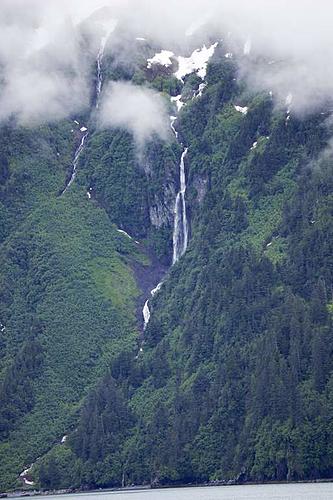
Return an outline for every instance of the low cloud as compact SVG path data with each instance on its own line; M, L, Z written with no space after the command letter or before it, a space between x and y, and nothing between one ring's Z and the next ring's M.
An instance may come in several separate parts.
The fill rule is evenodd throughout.
M99 120L101 128L114 127L124 128L132 133L139 150L141 151L146 141L148 141L155 135L164 140L168 138L168 119L166 107L163 99L158 93L146 88L134 85L127 82L114 82L109 84L105 90L101 104L99 116Z
M99 7L105 4L105 0L84 0L80 2L74 0L67 2L63 0L2 0L0 16L0 121L14 117L19 124L30 125L61 119L88 107L90 98L91 76L91 69L99 43L105 29L106 19L92 19L89 23L89 29L81 22Z
M221 40L227 51L242 55L245 42L251 39L251 53L240 59L240 70L254 88L271 90L278 101L284 102L288 94L293 94L292 109L301 112L314 109L330 100L333 93L333 32L331 28L333 5L327 0L206 0L168 0L32 0L1 0L0 23L0 120L15 116L20 123L40 122L61 118L83 109L89 104L89 89L92 84L91 72L101 39L110 20L117 19L119 32L127 35L120 39L124 47L119 57L131 52L136 37L145 37L155 46L174 51L178 55L187 55L195 48L199 47L210 37ZM117 58L117 33L106 47Z

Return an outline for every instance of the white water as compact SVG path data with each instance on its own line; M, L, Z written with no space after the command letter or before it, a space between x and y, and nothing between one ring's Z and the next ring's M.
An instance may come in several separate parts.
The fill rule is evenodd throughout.
M189 149L185 147L180 158L179 177L180 189L176 196L174 211L173 245L173 252L172 265L174 265L186 251L188 244L188 225L186 209L186 202L185 197L186 189L185 158ZM143 331L145 331L149 322L151 314L149 307L149 299L147 299L142 310L143 320ZM178 113L184 104L181 100L181 94L175 97L171 97L171 101L175 103L177 107L177 111ZM178 141L178 133L174 125L175 122L178 116L170 115L170 127ZM161 282L150 292L152 297L160 290L163 282ZM206 84L200 84L198 95L200 96ZM212 47L215 49L216 44Z
M173 245L173 263L174 265L185 252L187 248L188 242L188 225L186 211L186 203L185 198L186 186L185 165L184 160L187 154L188 148L185 148L181 156L180 167L180 190L177 194L175 203L174 216Z
M72 172L71 177L65 188L62 193L63 194L65 193L74 181L76 176L78 162L83 149L84 149L85 143L88 136L88 132L86 132L82 137L80 143L80 144L75 153L73 162L72 163Z
M180 94L181 95L174 96L170 98L171 102L176 104L177 109L178 113L180 110L185 104L181 99L182 95Z
M186 251L188 244L188 224L186 210L186 201L185 197L186 187L186 182L185 165L184 161L189 148L185 148L181 156L179 173L180 181L180 189L176 196L174 212L173 246L173 257L172 264L175 264ZM178 141L178 133L174 126L177 116L170 116L170 126L175 135L175 136Z
M34 481L32 481L29 475L29 473L31 470L34 464L33 462L28 468L21 472L20 477L24 484L28 486L30 486L34 485Z
M172 265L176 263L185 252L188 245L188 225L186 209L186 202L185 197L186 189L185 158L189 148L185 148L181 156L179 172L180 185L180 189L176 196L174 212L173 246L173 254ZM145 331L149 322L151 314L149 307L149 299L147 299L144 305L142 313L144 322L143 331ZM170 116L170 126L177 140L178 138L178 133L174 126L177 116ZM160 282L150 293L153 298L160 289L163 282Z
M186 188L185 162L184 161L189 148L185 148L181 156L180 165L180 189L176 197L174 212L173 246L173 254L172 265L176 263L185 252L188 245L188 224L186 210L186 202L185 198ZM151 315L149 307L149 299L147 299L142 310L143 320L143 331L145 331L150 320ZM164 282L160 282L150 293L153 298L159 290ZM176 137L179 136L173 125L176 117L171 116L171 127L174 132Z
M161 289L162 283L161 281L155 288L150 291L152 292L150 292L152 297L154 297L159 290Z
M172 130L175 135L176 138L178 138L178 133L175 128L174 125L175 122L177 118L176 116L170 116L170 126Z
M96 110L99 105L99 101L103 83L102 66L102 60L104 56L105 49L106 43L112 30L115 28L113 24L111 28L106 35L102 37L100 47L98 52L96 61L97 63L97 72L96 95ZM86 140L88 136L88 129L84 126L80 128L80 132L84 132L80 144L75 153L74 158L72 165L72 174L70 179L68 183L62 193L63 195L74 181L76 176L79 158L85 145ZM75 120L73 121L79 126L79 121ZM91 198L91 193L87 194L89 199Z
M143 315L144 324L143 328L144 332L149 322L151 314L150 312L149 305L149 299L147 299L144 305L142 313ZM163 282L159 282L157 286L150 291L150 294L152 298L156 295L161 288Z
M150 311L149 306L148 304L149 300L146 300L146 301L143 308L143 315L144 323L143 330L145 330L149 322L150 318Z
M109 35L107 34L106 36L102 37L100 46L99 51L97 55L97 72L96 93L96 109L98 109L99 105L99 100L102 88L103 83L102 64L102 60L103 60L106 43Z

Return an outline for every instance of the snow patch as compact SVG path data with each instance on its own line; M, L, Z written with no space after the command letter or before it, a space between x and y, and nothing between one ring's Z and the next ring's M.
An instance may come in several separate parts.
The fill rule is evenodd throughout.
M187 75L196 72L200 78L204 79L206 75L208 62L213 55L218 44L217 42L208 47L204 46L200 49L194 50L192 54L188 57L183 57L181 56L177 57L178 65L178 70L174 73L177 79L181 80L183 83L183 78Z
M121 229L117 229L117 232L121 233L122 234L123 234L130 239L132 239L132 237L125 231Z
M227 53L223 56L228 59L231 59L233 56L234 55L230 52Z
M175 54L171 51L165 50L161 50L161 52L155 54L152 58L148 59L147 60L147 68L149 69L151 68L153 64L159 64L163 66L167 67L172 65L172 61L171 59L174 55Z
M136 40L139 41L146 41L146 38L140 37L136 37Z
M235 105L234 106L235 110L245 115L246 115L248 111L248 107L243 107Z

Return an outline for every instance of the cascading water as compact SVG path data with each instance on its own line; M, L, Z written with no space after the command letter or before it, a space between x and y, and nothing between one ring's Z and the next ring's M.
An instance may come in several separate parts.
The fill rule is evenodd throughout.
M173 245L173 263L174 265L185 252L187 248L188 242L188 226L186 210L186 204L185 197L186 187L185 164L184 160L187 154L188 148L185 148L181 156L180 167L180 190L177 194L175 203L174 216Z
M178 138L178 133L174 126L174 124L177 118L176 116L170 116L170 126L177 140Z
M103 81L102 66L102 62L104 55L105 48L108 37L108 34L101 39L101 43L99 51L97 55L97 72L96 93L96 109L98 109L99 105L99 100L102 88Z
M142 313L143 315L144 324L143 326L143 330L145 330L149 322L150 318L150 311L148 303L149 303L149 299L147 299L144 305Z
M173 257L172 264L175 264L186 251L188 244L188 225L186 209L186 202L185 198L186 188L185 159L189 148L184 148L181 156L179 172L180 184L180 189L176 196L174 212L173 246ZM151 315L149 307L149 299L147 299L142 310L144 324L143 325L143 332L147 327ZM177 139L178 137L178 133L174 127L174 123L177 117L171 115L170 120L171 120L170 125ZM162 281L150 292L152 297L159 291L162 285Z
M88 132L86 132L82 137L80 143L80 144L75 153L73 162L72 163L72 173L70 179L65 188L62 192L62 194L64 194L74 181L76 176L77 171L77 167L80 156L83 150L88 136Z
M99 100L102 88L103 81L102 68L102 61L104 54L106 43L109 36L108 32L103 38L102 36L100 47L97 56L96 60L97 64L97 72L96 95L96 110L99 105ZM81 139L80 144L75 152L74 159L72 163L72 173L69 181L64 189L61 194L64 194L74 181L76 176L79 158L85 146L86 141L88 137L88 132L83 134ZM80 130L87 130L85 126ZM75 120L75 123L80 123ZM89 198L91 195L89 192Z
M149 305L149 299L147 299L144 305L142 313L144 322L143 328L144 332L149 322L151 314L150 312ZM153 289L150 292L152 299L155 295L160 289L162 285L162 282L161 282Z

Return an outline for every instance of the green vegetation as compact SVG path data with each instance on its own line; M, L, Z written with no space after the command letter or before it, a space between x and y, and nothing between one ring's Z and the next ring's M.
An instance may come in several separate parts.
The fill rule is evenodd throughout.
M138 334L135 316L136 300L139 293L131 267L133 261L147 266L147 258L129 238L117 232L104 211L86 197L85 193L74 185L63 196L57 197L65 181L65 170L57 171L58 187L51 178L49 183L39 181L42 174L48 180L43 158L38 151L33 151L32 158L21 157L15 161L15 172L24 163L26 182L22 187L27 194L20 201L9 186L14 186L15 173L8 172L7 182L3 187L3 202L11 213L11 229L1 248L1 322L4 327L1 333L1 349L0 430L2 441L0 445L1 488L13 487L21 471L74 427L81 402L87 391L103 374L114 356L121 350L135 350ZM51 164L53 151L49 148L46 165ZM28 134L38 142L39 130Z
M132 271L136 264L147 268L149 259L140 251L142 244L155 251L163 262L171 262L172 204L178 181L179 146L153 140L148 146L144 158L138 161L131 136L122 130L92 132L74 184L63 197L56 197L64 184L65 170L56 153L59 149L66 159L72 150L68 123L32 131L5 128L0 142L1 178L0 218L4 221L0 256L1 330L0 401L0 488L13 487L21 470L41 456L30 473L41 488L120 486L135 483L173 484L214 480L289 480L333 477L333 337L332 318L333 192L331 155L322 153L329 143L330 131L321 113L301 118L275 110L269 94L252 95L238 79L233 61L215 58L208 68L207 85L201 98L190 98L199 82L197 76L188 77L183 88L188 102L181 112L177 125L182 142L189 148L186 165L188 213L191 221L191 240L187 253L169 272L159 293L151 301L152 316L144 337L143 351L137 351L138 330L135 317L139 286ZM144 68L120 67L109 61L108 77L133 79L172 94L181 91L168 71L147 72ZM117 231L117 227L140 239L141 245ZM239 113L233 105L247 105L247 114ZM157 206L163 218L151 223ZM93 198L85 197L88 187Z

